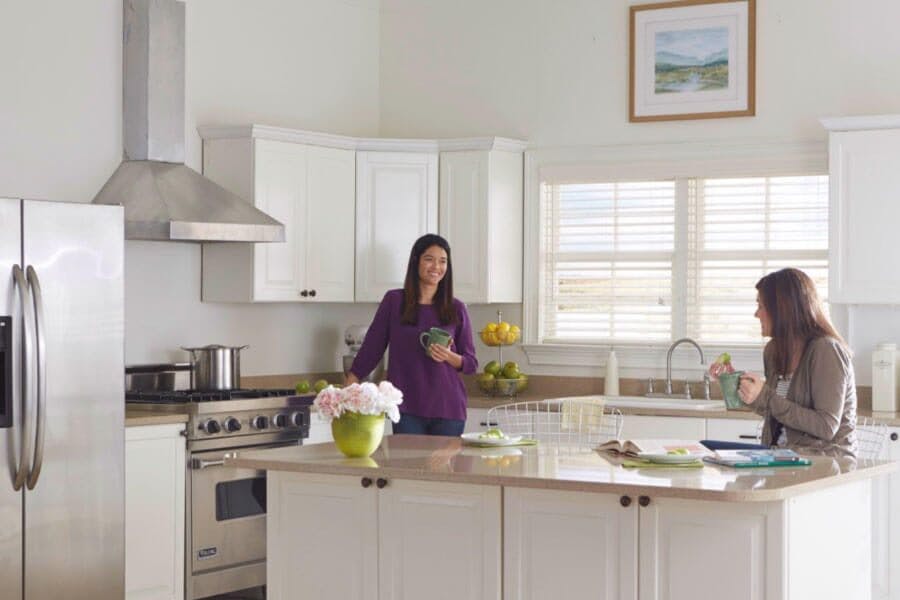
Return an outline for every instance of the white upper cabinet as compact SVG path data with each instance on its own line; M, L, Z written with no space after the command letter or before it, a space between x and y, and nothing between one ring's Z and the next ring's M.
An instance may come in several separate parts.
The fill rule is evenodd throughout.
M900 115L822 119L822 123L829 132L830 209L829 301L835 303L866 304L900 304L900 270L894 268L888 260L900 226L900 203L897 199L900 184Z
M514 303L522 301L523 219L523 154L525 143L512 140L498 140L496 147L492 138L489 149L441 152L440 160L440 234L447 239L452 248L454 295L468 303Z
M379 302L388 289L403 287L410 250L416 239L427 233L436 233L438 229L438 152L359 151L357 156L356 225L356 300L360 302Z
M286 301L352 302L354 298L355 153L352 149L331 147L263 137L256 126L249 128L200 130L204 138L204 175L231 190L285 225L285 243L208 243L203 245L203 276L202 297L204 301L247 302ZM338 146L343 138L334 137Z

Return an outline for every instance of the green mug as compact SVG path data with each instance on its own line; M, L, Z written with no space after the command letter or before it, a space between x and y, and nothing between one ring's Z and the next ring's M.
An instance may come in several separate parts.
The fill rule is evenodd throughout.
M718 376L718 380L721 388L725 403L727 409L732 409L743 408L745 406L740 397L738 391L741 379L745 371L736 371L732 373L723 373Z
M432 344L436 344L449 347L452 340L452 335L448 332L440 328L433 327L426 331L421 333L419 337L420 344L430 356L429 346Z

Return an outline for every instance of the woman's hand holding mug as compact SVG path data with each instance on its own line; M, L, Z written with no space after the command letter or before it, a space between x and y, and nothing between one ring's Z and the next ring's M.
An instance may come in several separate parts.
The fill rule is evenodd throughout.
M765 382L765 378L761 375L750 372L745 372L741 377L738 389L738 393L742 402L748 405L753 403L757 398L761 392Z

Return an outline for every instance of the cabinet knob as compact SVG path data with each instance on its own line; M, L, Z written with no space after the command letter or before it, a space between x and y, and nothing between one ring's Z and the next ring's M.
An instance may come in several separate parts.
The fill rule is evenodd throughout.
M639 496L639 500L638 501L640 506L643 507L647 507L650 503L650 497L642 495L643 496Z
M627 507L631 505L632 499L628 496L621 496L620 499L620 503L623 507Z
M370 487L372 483L372 479L368 477L364 477L361 479L361 483L362 487L366 488Z
M376 484L377 488L382 489L388 484L388 480L387 480L383 478L379 478L376 480Z
M898 439L898 435L895 431L894 433L891 433L890 438L893 441L897 441Z
M316 289L315 291L314 289L309 291L309 296L311 297L315 297L316 295Z
M300 296L302 297L306 297L310 294L309 293L307 290L303 290L300 292Z

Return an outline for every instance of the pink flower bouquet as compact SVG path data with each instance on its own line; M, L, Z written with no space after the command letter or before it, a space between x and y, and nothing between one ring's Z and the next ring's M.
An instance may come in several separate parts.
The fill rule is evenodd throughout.
M386 415L394 423L399 422L400 416L398 406L402 403L403 393L387 381L383 381L377 385L373 383L355 383L342 388L337 388L329 386L319 392L314 401L314 406L322 416L329 420L340 418L345 412L352 412L364 415Z

